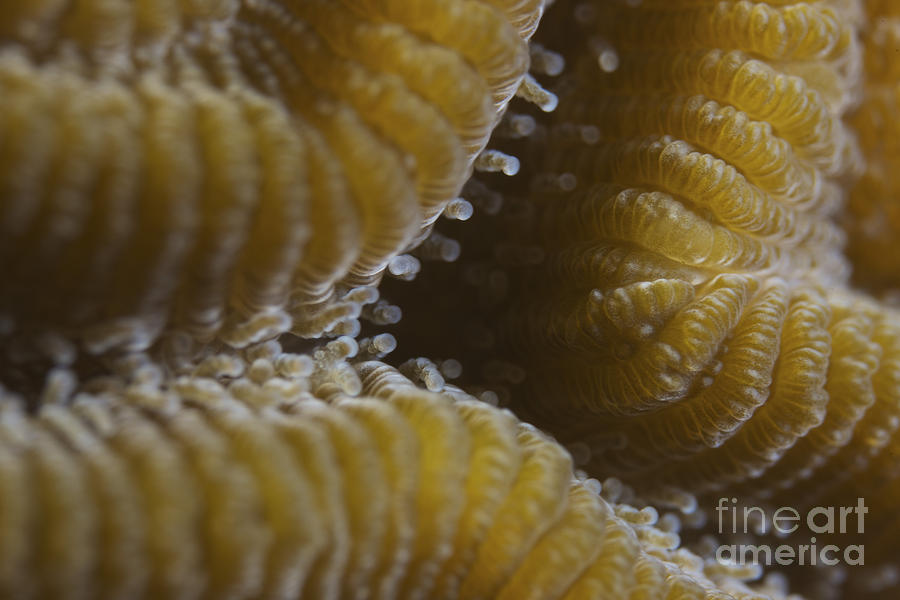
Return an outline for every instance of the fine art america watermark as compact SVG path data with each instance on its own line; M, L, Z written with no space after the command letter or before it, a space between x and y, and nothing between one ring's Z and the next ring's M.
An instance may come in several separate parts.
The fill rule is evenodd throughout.
M817 535L828 536L828 541L835 541L835 534L864 534L865 516L868 512L863 498L857 498L856 506L815 506L804 514L792 507L786 506L766 509L756 506L738 506L736 498L719 498L716 509L719 535L756 533L767 534L772 533L780 537L796 534L790 538L792 542L805 533L809 533L809 543L779 544L732 544L719 546L716 551L716 558L719 562L743 565L835 565L841 563L852 566L864 565L864 545L852 544L841 546L831 543L825 544L817 541Z

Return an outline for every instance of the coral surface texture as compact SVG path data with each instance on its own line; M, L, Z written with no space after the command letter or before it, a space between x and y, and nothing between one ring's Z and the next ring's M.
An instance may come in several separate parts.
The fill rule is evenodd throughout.
M836 600L900 598L900 116L900 0L0 0L0 600L252 600ZM806 516L789 532L765 517L780 510Z

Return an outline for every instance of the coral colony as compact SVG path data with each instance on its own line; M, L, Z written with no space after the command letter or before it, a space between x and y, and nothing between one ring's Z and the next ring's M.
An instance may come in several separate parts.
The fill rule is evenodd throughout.
M900 594L900 311L900 208L900 2L883 0L0 0L0 575L0 599L615 600L821 600L895 598Z

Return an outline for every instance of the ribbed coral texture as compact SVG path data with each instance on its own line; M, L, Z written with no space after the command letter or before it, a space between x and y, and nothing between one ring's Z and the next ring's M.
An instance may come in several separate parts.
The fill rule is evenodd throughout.
M533 32L543 8L541 3L440 2L419 6L405 2L150 1L99 1L3 3L0 30L0 133L3 141L0 165L0 263L6 276L2 312L20 329L61 331L91 353L146 349L164 333L179 332L205 344L216 339L241 347L288 330L307 337L352 331L361 306L374 300L375 294L348 291L377 283L390 260L425 235L446 205L456 197L498 119L529 66L525 38Z
M677 484L699 492L751 480L754 493L766 495L803 484L803 501L877 492L860 486L857 475L876 473L891 451L898 399L895 380L897 313L847 287L848 264L841 251L844 235L835 218L844 201L843 181L861 170L861 154L843 116L858 98L861 56L854 25L860 17L841 3L641 3L599 3L587 31L616 49L618 67L606 74L589 52L580 54L547 136L551 150L543 166L550 174L571 176L578 183L572 192L548 186L531 197L537 215L527 234L547 251L546 263L523 276L525 283L548 277L555 284L519 297L505 324L507 342L530 374L521 410L565 440L595 440L594 465L646 486Z
M619 598L630 591L635 598L760 598L726 569L709 566L686 550L677 550L678 536L656 527L657 511L620 503L614 482L600 497L598 481L574 478L570 455L558 444L504 410L494 408L450 386L441 394L420 390L396 371L377 361L358 364L364 395L333 394L325 399L280 395L249 385L226 388L210 378L181 378L173 388L155 388L167 402L136 401L135 391L82 393L67 406L47 405L34 417L23 414L9 396L0 405L0 532L0 596L7 598L465 598L544 599Z
M867 541L873 562L896 563L900 387L900 314L889 301L896 284L897 96L899 9L889 1L558 0L556 29L529 47L545 8L542 0L0 0L0 598L216 598L593 600L791 598L778 576L750 585L760 569L720 564L699 546L680 548L680 519L702 528L695 495L727 493L777 506L838 506L864 496L870 510ZM490 305L476 351L458 361L411 358L395 369L382 361L398 341L374 329L397 322L401 309L377 298L383 275L412 280L421 259L462 263L457 273L480 285L473 302ZM454 305L449 318L422 298L417 307L455 352L474 317ZM510 388L473 395L445 382L488 355L502 360L477 365ZM474 266L457 240L433 228L439 217L468 220L475 205L491 218L472 227ZM469 179L474 171L517 174L519 184ZM507 112L516 94L551 115ZM486 146L493 131L504 144L522 150L522 160ZM450 301L468 293L458 278L440 287ZM552 94L534 75L559 77Z

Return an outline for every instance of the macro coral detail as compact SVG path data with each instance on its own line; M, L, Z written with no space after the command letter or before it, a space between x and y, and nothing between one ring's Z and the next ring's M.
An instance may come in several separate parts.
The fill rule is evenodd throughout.
M81 393L65 405L45 405L35 417L24 414L10 396L0 402L0 524L0 596L12 598L526 598L663 598L761 598L738 579L747 573L707 563L678 545L672 515L660 521L654 508L636 508L624 502L621 484L609 481L601 497L597 480L574 478L570 455L554 441L512 416L449 386L440 394L419 389L395 370L375 361L357 365L364 395L278 395L247 382L227 389L212 378L182 378L166 386L141 385L166 401L135 401L135 393ZM784 597L776 580L762 588L774 598Z
M216 598L592 600L777 600L892 597L900 580L896 499L900 493L900 314L895 307L895 143L900 10L888 0L558 0L545 16L545 0L0 0L0 471L0 598ZM770 570L719 561L707 514L720 494L767 506L868 505L866 569Z
M618 54L618 68L605 74L590 54L579 57L546 137L551 150L542 168L577 182L575 190L550 189L533 193L534 225L512 234L537 241L548 255L542 266L522 274L525 281L549 277L555 284L514 304L505 320L506 341L524 363L530 384L521 392L523 413L568 439L589 435L618 438L620 443L597 448L596 458L632 481L676 482L699 490L762 475L786 453L793 455L814 439L820 459L847 443L866 408L888 412L897 404L893 389L872 390L881 364L892 364L875 335L897 326L894 314L842 288L849 270L840 251L843 234L831 217L842 203L841 179L859 167L859 153L842 116L850 99L832 90L852 89L857 84L859 59L850 17L827 3L777 7L745 2L717 4L713 12L671 2L660 8L651 2L635 8L613 3L601 4L588 31L610 41ZM785 484L812 473L798 465L782 474ZM638 37L627 23L647 24ZM679 31L667 38L656 28Z
M414 12L405 3L236 1L116 2L4 2L0 30L0 207L0 264L7 275L2 310L6 327L30 336L47 331L63 335L95 355L115 349L144 350L166 332L185 334L202 344L217 340L239 347L289 331L305 337L353 332L362 306L377 298L372 288L395 257L429 232L431 224L456 197L510 98L518 89L529 65L526 38L533 32L543 7L541 3L440 2ZM400 261L392 270L402 273L410 264Z
M615 475L649 495L677 485L700 495L729 494L778 506L835 506L860 496L872 500L879 559L894 565L897 553L886 546L896 531L894 500L899 395L897 341L900 313L849 285L852 266L860 278L897 268L893 256L881 250L871 273L865 259L850 264L843 252L848 232L862 249L870 242L852 226L864 207L890 212L890 141L882 141L892 105L890 20L853 2L644 2L593 2L567 6L580 33L551 29L540 42L564 51L568 66L556 87L560 104L536 135L543 149L532 152L531 188L510 191L506 213L484 225L500 235L492 241L482 231L462 241L476 246L462 276L485 282L485 271L502 283L480 325L499 342L478 355L507 360L508 407L580 453L584 470Z
M897 303L892 297L897 287L897 277L892 258L900 222L896 201L898 186L896 171L900 150L896 146L897 117L900 106L897 84L899 63L894 58L900 37L900 13L895 3L868 1L866 5L869 25L862 31L863 49L864 81L862 101L850 117L865 158L864 172L852 189L847 202L847 218L844 226L848 233L847 256L859 267L854 273L855 283L881 294L886 294L893 305Z
M692 491L709 507L720 495L766 506L840 506L863 496L872 504L866 539L872 569L830 569L832 589L810 592L813 598L861 597L878 590L890 598L896 584L896 472L898 409L898 316L891 292L895 275L891 180L895 8L891 2L576 2L554 5L536 41L562 52L568 65L552 88L560 102L523 144L509 144L531 176L528 184L495 184L504 194L504 210L494 218L474 220L460 236L465 251L460 262L424 283L410 298L450 276L464 288L428 294L445 319L469 336L452 351L473 358L464 366L503 391L503 404L565 443L588 473L614 474L651 498L675 485ZM439 352L451 329L437 324L440 334L418 337L431 354ZM415 335L420 322L406 325L405 334Z

